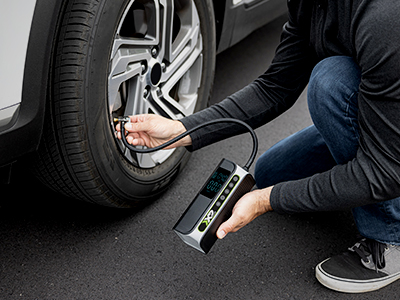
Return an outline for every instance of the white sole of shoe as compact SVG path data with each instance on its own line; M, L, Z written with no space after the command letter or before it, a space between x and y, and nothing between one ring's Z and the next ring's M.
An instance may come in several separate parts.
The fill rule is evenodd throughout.
M375 279L367 280L361 280L345 279L333 276L327 273L323 270L321 266L325 261L329 260L329 258L317 265L315 273L317 279L320 283L326 287L336 291L348 293L362 293L377 290L395 281L400 278L400 272L392 275Z

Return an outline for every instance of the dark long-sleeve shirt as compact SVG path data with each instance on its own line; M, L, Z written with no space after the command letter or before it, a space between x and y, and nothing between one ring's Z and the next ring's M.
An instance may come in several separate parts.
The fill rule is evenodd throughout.
M341 210L391 199L400 196L400 7L400 1L384 0L318 0L288 0L288 22L285 24L276 54L268 70L253 82L241 90L216 105L181 120L187 129L208 120L224 117L236 118L244 121L256 128L265 124L290 108L307 85L312 68L321 60L330 56L343 55L353 57L361 69L361 81L358 98L360 133L360 146L354 159L343 165L338 165L326 172L307 178L275 185L271 194L271 205L275 211L289 213L311 211ZM192 134L192 150L196 149L236 134L242 133L243 129L235 125L219 124L211 128L205 128Z

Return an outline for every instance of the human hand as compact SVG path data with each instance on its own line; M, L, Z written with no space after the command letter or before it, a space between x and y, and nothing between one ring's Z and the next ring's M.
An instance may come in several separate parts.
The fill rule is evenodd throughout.
M160 145L185 132L186 129L181 122L165 118L161 116L152 114L146 114L142 115L138 115L130 116L130 123L126 123L124 127L128 133L126 137L127 142L135 146L146 146L149 148L153 148ZM190 136L187 136L164 149L169 149L181 146L187 146L191 145L191 140ZM118 138L121 139L121 132L120 123L115 127L118 132Z
M270 196L273 186L267 188L259 190L255 190L250 192L246 194L237 202L232 211L232 216L225 222L221 224L216 233L218 238L221 239L225 237L227 233L235 232L246 225L252 221L257 217L269 211L272 211L272 207L270 205Z

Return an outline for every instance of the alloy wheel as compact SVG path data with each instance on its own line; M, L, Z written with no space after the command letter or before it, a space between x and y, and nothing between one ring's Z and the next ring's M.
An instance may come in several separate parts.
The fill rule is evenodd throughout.
M193 113L198 99L198 89L200 84L202 72L202 54L203 48L200 27L199 17L193 0L158 1L132 0L127 6L119 23L114 39L112 51L110 58L110 68L108 80L108 100L111 124L114 129L113 118L123 115L132 115L152 113L161 115L171 119L179 119ZM141 168L152 168L162 163L170 157L175 150L163 150L148 154L137 154L126 148L120 141L116 139L120 149L126 159L132 164Z

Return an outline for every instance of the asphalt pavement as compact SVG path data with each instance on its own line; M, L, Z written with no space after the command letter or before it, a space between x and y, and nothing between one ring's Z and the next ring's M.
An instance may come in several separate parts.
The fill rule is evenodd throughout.
M0 299L96 299L349 299L396 299L400 290L400 281L379 291L358 295L343 294L326 289L317 282L314 275L316 265L327 257L341 252L358 240L357 232L350 211L312 214L284 215L269 213L259 217L246 227L216 243L207 256L184 244L171 229L221 158L227 158L243 165L251 152L251 137L245 134L207 147L194 153L187 166L168 191L152 204L138 211L102 208L60 196L38 183L35 178L26 171L23 165L18 165L11 186L1 186L0 209ZM260 29L232 48L218 55L215 81L212 102L217 102L244 86L266 69L273 56L285 16ZM258 130L259 146L258 155L283 138L311 124L304 94L295 106L285 114Z

